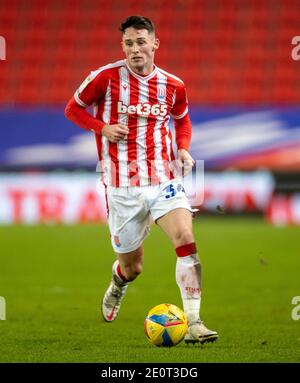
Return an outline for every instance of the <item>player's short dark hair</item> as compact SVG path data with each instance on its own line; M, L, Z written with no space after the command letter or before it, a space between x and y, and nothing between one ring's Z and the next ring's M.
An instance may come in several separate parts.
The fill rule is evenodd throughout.
M155 31L155 27L152 21L149 19L145 17L137 15L136 15L128 17L120 26L119 29L124 35L125 30L130 27L132 27L136 29L145 29L150 33L154 33Z

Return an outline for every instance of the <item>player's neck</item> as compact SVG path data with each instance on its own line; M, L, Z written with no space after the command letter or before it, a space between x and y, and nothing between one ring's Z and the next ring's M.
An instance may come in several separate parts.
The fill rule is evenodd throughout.
M144 77L148 75L154 70L154 66L153 65L149 68L144 68L140 70L137 69L135 70L132 69L135 73L141 76L145 76Z
M146 67L147 66L145 66L141 68L132 68L129 64L127 60L127 64L131 71L138 75L145 77L146 76L153 72L154 68L155 68L154 63L153 63Z

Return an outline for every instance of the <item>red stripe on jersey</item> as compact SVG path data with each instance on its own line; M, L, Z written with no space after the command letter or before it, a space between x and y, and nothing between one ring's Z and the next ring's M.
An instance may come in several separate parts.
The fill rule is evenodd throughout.
M131 186L140 186L139 176L138 172L137 153L137 123L138 119L136 115L128 115L128 126L130 129L127 140L128 150L128 163L129 169L128 170L129 177L129 181ZM137 105L139 101L139 81L129 73L130 89L130 105Z
M101 179L102 183L104 180L104 176L102 160L102 135L96 134L95 135L96 144L97 148L99 162L100 168L101 169L97 168L97 169L101 174ZM102 119L103 112L104 108L104 102L103 102L100 104L94 105L94 112L96 109L96 113L93 113L94 116L99 120L103 122Z
M170 169L170 163L171 159L169 155L168 147L166 137L167 139L168 134L167 130L165 126L166 121L164 121L161 126L160 130L161 136L161 147L162 145L161 152L161 156L163 163L163 167L165 171L165 176L169 179L174 179L174 176ZM166 81L166 86L165 84L166 90L166 101L168 105L171 101L170 96L171 93L169 89L173 86L169 83L169 79L167 76ZM171 142L170 145L172 146Z
M160 180L156 173L155 156L154 130L156 122L155 119L151 124L149 123L146 134L146 147L147 161L148 175L148 179L150 184L158 184ZM156 76L148 82L149 100L154 99L156 100L157 96L157 76Z
M102 135L99 135L95 134L95 137L98 154L99 164L99 168L97 165L97 172L100 172L101 176L101 180L103 183L104 179L104 172L102 160Z
M114 70L115 76L112 77L111 82L111 98L112 100L111 107L110 124L118 124L118 117L117 102L113 101L119 99L120 89L120 81L119 74L118 70ZM118 187L120 186L119 171L118 147L117 143L109 142L109 148L111 175L111 180L112 186Z
M175 159L175 157L172 144L172 134L171 130L169 130L169 134L168 135L171 143L170 147L171 147L170 149L171 161L174 161Z
M167 134L168 136L167 130L165 126L165 121L161 128L161 135L162 149L161 154L165 171L166 175L168 179L174 179L174 176L170 168L170 163L171 159L168 154L168 149L166 139ZM169 80L167 77L166 89L168 89L169 81ZM172 144L170 142L170 144L172 148ZM168 96L168 91L167 94Z
M161 154L163 162L164 170L165 168L165 173L168 179L174 179L174 176L170 168L170 159L168 154L166 138L167 132L167 130L164 123L161 128L161 137L162 147Z
M109 214L108 196L107 195L107 187L108 186L104 185L105 191L105 200L106 204L107 218Z
M166 101L167 103L172 105L172 101L174 92L173 86L169 86L171 85L167 83L167 97ZM171 161L174 161L175 159L174 150L173 152L172 137L172 133L170 129L169 130L168 136L171 143L170 146L170 151Z

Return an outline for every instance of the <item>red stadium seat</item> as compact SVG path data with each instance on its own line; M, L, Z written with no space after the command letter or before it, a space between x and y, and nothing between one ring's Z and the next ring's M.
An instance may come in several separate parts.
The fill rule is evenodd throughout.
M90 71L122 57L118 27L121 21L130 14L146 14L155 21L158 35L161 41L161 48L157 54L157 64L170 72L174 72L185 81L188 88L190 102L207 104L256 103L277 103L300 102L299 79L299 63L291 59L291 38L299 33L299 1L279 2L225 0L218 2L207 0L188 0L184 2L168 0L139 2L132 0L126 2L95 0L84 2L77 0L56 1L44 0L20 3L16 0L2 0L0 7L0 19L1 33L7 38L10 63L0 74L1 88L0 94L2 103L18 102L28 104L49 104L64 103ZM7 92L3 91L5 85Z

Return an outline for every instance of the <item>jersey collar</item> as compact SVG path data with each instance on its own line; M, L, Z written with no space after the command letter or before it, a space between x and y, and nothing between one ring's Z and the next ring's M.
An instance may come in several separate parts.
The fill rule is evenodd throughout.
M141 81L147 81L149 80L157 74L157 69L158 69L156 65L154 64L153 63L154 67L153 71L146 76L143 76L139 75L132 70L129 66L126 59L125 58L124 62L126 66L126 67L131 74L137 79Z

